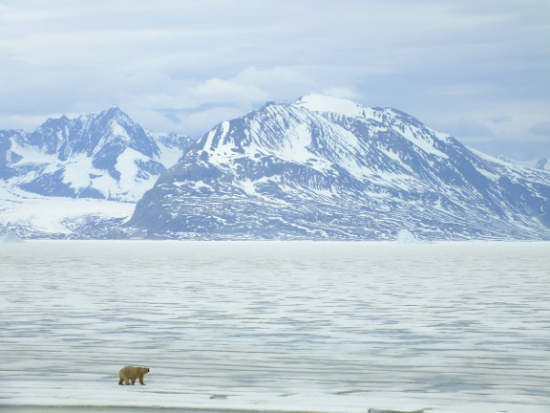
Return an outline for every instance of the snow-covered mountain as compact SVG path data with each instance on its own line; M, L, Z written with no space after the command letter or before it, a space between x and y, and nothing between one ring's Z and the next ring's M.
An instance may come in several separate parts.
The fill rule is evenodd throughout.
M269 104L242 117L220 123L202 137L177 164L162 174L153 188L138 202L134 215L127 225L134 235L151 238L256 239L395 239L400 229L407 229L421 239L550 239L550 171L514 165L488 156L464 146L451 136L434 131L411 116L392 108L367 108L350 101L311 94L290 104Z
M143 129L116 106L95 115L84 115L71 120L64 116L58 119L49 119L32 134L21 131L0 131L0 235L10 228L25 238L70 238L85 239L126 237L118 227L131 216L135 203L145 191L151 188L160 174L175 163L195 141L191 138L179 135L156 133Z
M98 114L84 115L71 120L64 116L58 119L49 119L34 132L28 133L18 130L0 131L0 183L4 188L29 192L45 196L106 199L127 202L136 202L155 182L159 175L176 162L193 142L191 138L179 135L154 133L144 129L115 106Z

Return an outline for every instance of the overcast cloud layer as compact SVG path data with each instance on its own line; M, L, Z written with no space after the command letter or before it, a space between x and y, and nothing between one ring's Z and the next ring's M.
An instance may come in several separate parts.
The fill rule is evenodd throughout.
M411 114L428 125L496 155L500 153L528 160L550 149L550 1L546 0L451 0L426 1L314 0L240 0L162 1L116 0L72 1L54 0L46 1L0 1L0 129L22 128L30 132L49 117L97 112L116 104L147 129L165 132L178 132L195 136L208 131L216 122L242 115L268 101L287 102L312 92L348 98L367 106L390 106Z

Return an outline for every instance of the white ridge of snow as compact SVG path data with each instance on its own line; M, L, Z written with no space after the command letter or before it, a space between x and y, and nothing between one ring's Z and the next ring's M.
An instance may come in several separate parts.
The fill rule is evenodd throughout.
M333 113L342 115L351 118L355 118L372 119L380 121L381 112L371 108L365 107L349 100L337 98L316 94L312 94L303 97L292 103L294 107L305 108L311 111L321 113ZM433 147L433 142L431 137L423 137L421 131L408 125L404 125L399 121L397 125L392 125L392 129L427 153L448 159L447 155ZM382 111L384 115L394 119L397 115L391 108L387 108ZM448 135L436 134L435 138L447 141Z
M292 103L293 106L306 108L314 112L329 112L341 114L351 118L360 117L366 117L367 113L372 113L372 108L367 108L361 105L346 99L336 98L318 94L311 94L300 98Z
M205 151L208 151L212 150L212 141L214 136L215 136L217 129L214 129L210 131L208 135L205 143L204 146L203 145Z
M113 135L118 138L121 138L126 141L130 141L130 138L127 133L125 129L117 122L112 122L111 126L111 130Z
M467 146L470 151L483 160L491 163L499 173L503 174L513 181L520 179L528 179L535 182L547 185L547 184L550 179L550 171L534 168L533 166L519 165L485 154L471 147ZM489 177L492 177L492 172L484 170L481 168L477 168L479 172Z
M223 142L223 140L225 137L229 129L230 124L228 121L224 121L223 123L222 121L221 128L220 141Z
M27 164L49 164L53 162L58 162L57 158L55 154L46 154L42 151L37 150L31 146L21 147L15 139L11 138L11 146L10 151L14 152L22 157L22 159L12 165L17 166L21 166Z
M413 143L425 152L431 154L447 159L449 157L444 153L440 151L435 148L428 142L422 138L418 132L418 128L416 134L413 132L411 127L407 126L405 130L395 129L394 130L407 139Z

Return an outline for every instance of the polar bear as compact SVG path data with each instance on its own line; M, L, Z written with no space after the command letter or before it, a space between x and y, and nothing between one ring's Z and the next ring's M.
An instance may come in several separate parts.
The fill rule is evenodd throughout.
M134 385L137 378L139 378L139 382L143 385L145 385L144 381L144 375L150 371L150 369L144 367L124 366L119 372L119 380L118 384L123 386L123 380L125 385L129 385L131 380L131 384Z

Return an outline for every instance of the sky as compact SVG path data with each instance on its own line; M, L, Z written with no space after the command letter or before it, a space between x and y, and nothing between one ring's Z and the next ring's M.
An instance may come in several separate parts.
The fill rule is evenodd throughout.
M492 155L504 155L527 163L550 155L550 0L384 0L261 0L169 0L157 1L127 0L96 0L0 1L0 129L34 130L48 118L100 112L116 104L146 129L161 132L174 132L199 137L219 122L244 115L268 101L289 102L313 92L349 99L367 106L396 108L413 116L438 131L449 133L465 143Z

